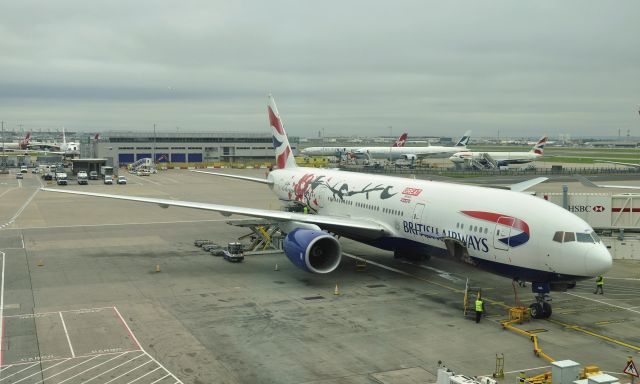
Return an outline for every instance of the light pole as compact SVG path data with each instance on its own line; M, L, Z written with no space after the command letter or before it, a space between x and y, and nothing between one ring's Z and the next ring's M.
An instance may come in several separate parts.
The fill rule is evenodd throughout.
M6 164L5 149L5 145L4 126L4 121L0 122L2 134L2 167L0 170L0 174L5 174L9 172L6 169Z

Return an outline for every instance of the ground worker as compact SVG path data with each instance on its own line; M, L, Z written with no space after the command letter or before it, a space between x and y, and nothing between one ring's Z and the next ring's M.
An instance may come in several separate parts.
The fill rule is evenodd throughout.
M475 306L476 318L475 317L476 323L479 323L483 312L484 310L484 304L479 294L478 295L475 302Z
M526 380L525 372L524 371L520 371L519 376L519 380L518 378L519 383L524 384Z
M599 290L601 295L602 293L603 295L603 291L604 279L602 275L599 275L596 279L596 289L594 293L595 294L597 294Z
M306 206L304 206L303 211L304 214L308 214L308 207Z

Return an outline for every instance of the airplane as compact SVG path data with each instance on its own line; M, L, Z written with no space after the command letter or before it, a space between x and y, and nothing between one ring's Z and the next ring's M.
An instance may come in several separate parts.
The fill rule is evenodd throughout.
M445 157L454 153L467 150L466 147L470 138L471 130L466 132L454 146L429 146L399 147L388 148L380 147L367 147L358 149L353 152L354 156L363 155L371 159L383 159L396 160L400 159L410 161L419 160L425 158L434 158Z
M459 152L454 154L448 159L457 164L465 163L466 161L483 159L486 154L495 160L498 166L506 166L510 164L525 164L536 160L543 155L544 147L547 142L547 137L546 135L539 139L530 151L526 152L473 152L475 151Z
M303 149L300 153L306 156L336 156L340 157L340 155L350 153L357 151L363 147L333 147L310 147ZM408 136L407 133L403 133L392 145L391 147L401 147L405 145ZM388 152L388 147L378 147L383 148Z
M636 189L634 190L640 189L640 186L620 185L600 184L596 184L587 178L583 176L578 174L574 174L573 177L577 179L581 184L587 187L596 188L603 188L626 189Z
M510 190L494 189L477 186L303 167L297 166L279 113L273 97L269 94L268 112L277 167L264 178L199 171L192 171L263 184L270 188L287 207L306 207L306 213L241 207L219 204L46 188L42 191L80 195L156 204L164 208L175 206L220 212L224 216L237 215L262 218L275 222L286 236L283 243L284 254L295 266L309 273L327 274L339 267L342 255L341 245L336 236L341 236L394 252L395 257L413 257L425 259L431 256L449 257L512 279L533 282L532 289L536 294L536 302L530 305L533 318L548 318L552 312L548 294L552 290L565 289L580 280L603 274L612 267L612 257L588 223L572 213L548 201L520 192L547 179L539 178L512 185Z
M78 153L79 149L79 142L67 142L65 131L64 126L62 129L63 143L55 142L31 142L29 145L29 149L46 151L48 153L61 155Z
M3 143L5 144L0 143L0 149L6 151L18 151L25 150L29 149L31 132L27 132L24 137L20 142L16 143Z

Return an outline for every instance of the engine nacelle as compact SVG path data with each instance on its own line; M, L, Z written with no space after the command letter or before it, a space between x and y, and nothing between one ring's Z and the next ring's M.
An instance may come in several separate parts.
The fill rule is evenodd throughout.
M507 161L496 161L498 167L508 166L509 165Z
M308 272L322 274L329 273L336 269L341 260L341 247L338 241L331 235L323 231L299 228L289 232L284 241L284 253L294 265Z
M404 154L400 157L403 159L410 161L415 161L417 160L417 156L414 154Z

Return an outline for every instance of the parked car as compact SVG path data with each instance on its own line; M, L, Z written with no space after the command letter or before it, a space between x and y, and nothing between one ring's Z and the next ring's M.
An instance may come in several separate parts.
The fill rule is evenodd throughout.
M49 181L53 180L53 175L50 173L46 173L47 174L44 174L43 178L45 179L43 180Z
M112 185L113 183L113 179L110 177L105 177L104 180L104 184Z
M125 176L118 176L117 183L118 184L127 184L127 180L126 180Z
M16 175L16 179L22 179L24 178L22 173L17 173Z
M89 179L92 180L96 180L98 179L98 175L97 171L90 171L89 174Z

